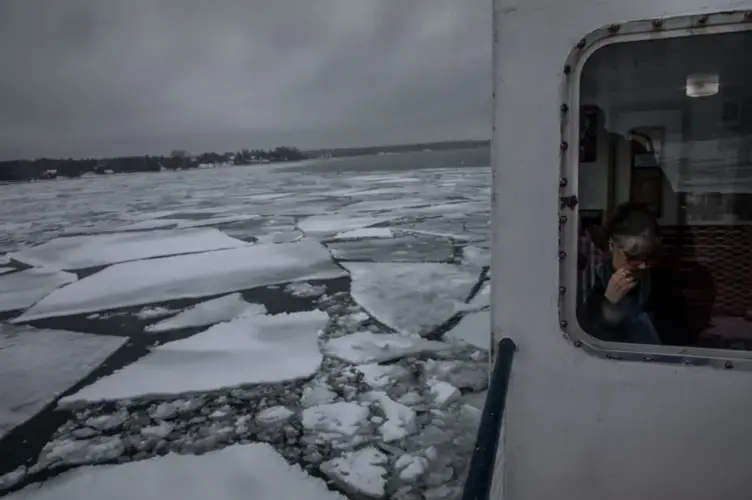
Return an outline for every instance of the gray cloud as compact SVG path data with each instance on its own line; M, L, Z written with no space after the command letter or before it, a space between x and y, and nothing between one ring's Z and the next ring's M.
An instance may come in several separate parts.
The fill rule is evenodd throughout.
M194 152L287 144L301 147L346 146L489 137L491 80L491 0L220 0L211 3L204 0L3 0L0 5L0 157L39 156L96 156L122 154L163 153L178 147Z

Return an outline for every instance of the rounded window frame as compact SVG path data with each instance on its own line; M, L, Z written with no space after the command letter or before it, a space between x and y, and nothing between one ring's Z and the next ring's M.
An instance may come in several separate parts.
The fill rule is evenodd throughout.
M592 55L603 47L617 43L752 31L752 11L734 11L632 21L605 26L590 33L578 42L568 56L562 71L560 115L561 113L559 233L559 325L566 339L576 347L598 357L628 361L655 362L734 369L752 370L752 352L710 348L618 343L602 341L586 333L580 326L576 318L578 277L577 262L579 239L579 206L571 201L578 197L579 167L579 137L580 79L583 69Z

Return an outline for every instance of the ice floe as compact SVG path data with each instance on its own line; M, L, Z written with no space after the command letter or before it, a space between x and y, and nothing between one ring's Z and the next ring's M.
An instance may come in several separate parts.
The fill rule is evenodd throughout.
M63 393L87 376L125 343L128 339L121 337L105 336L58 330L46 330L27 327L17 327L0 324L0 374L3 389L0 393L0 437L38 413Z
M65 405L81 401L97 401L130 398L149 395L170 395L215 390L249 384L271 383L310 377L319 369L323 358L318 346L317 334L328 323L328 315L319 310L291 314L265 315L247 313L229 322L217 324L206 331L184 339L165 343L153 349L151 353L111 375L102 378L74 394L61 399L60 404Z
M456 326L455 326L444 335L444 339L461 341L486 350L490 349L491 343L491 313L489 309L483 311L475 312L465 315Z
M368 239L330 240L326 244L335 259L350 261L397 262L447 262L453 259L454 250L451 242L447 239L424 235L415 235L402 232L395 232L394 238Z
M350 272L352 279L351 293L354 299L376 319L400 333L411 334L427 334L442 324L463 308L464 301L469 295L479 276L477 269L452 264L430 263L359 263L341 263Z
M370 332L357 332L328 340L324 345L323 349L330 356L355 364L364 364L376 362L382 362L400 358L408 355L426 352L438 352L451 348L448 344L442 342L426 340L416 335L382 334L377 334Z
M356 229L349 231L341 232L330 238L334 240L370 239L377 238L389 238L393 237L393 233L391 229L383 227L377 227L373 228L366 228Z
M76 281L77 275L61 271L46 269L33 268L18 272L0 275L0 312L24 309L32 305L58 288Z
M214 228L167 230L63 237L57 238L37 246L12 254L10 258L31 266L70 270L75 270L155 257L202 252L240 247L248 244L229 236Z
M238 292L197 304L169 318L144 328L145 332L155 333L192 327L200 327L231 320L247 310L251 310L258 314L263 314L267 311L263 305L247 303Z
M44 318L87 313L116 308L160 302L180 298L197 298L284 282L303 280L335 278L347 275L345 271L334 263L325 248L316 241L305 240L297 243L250 246L227 250L154 259L116 264L47 296L13 321L22 322Z
M266 499L346 500L341 494L329 490L322 480L311 477L297 465L291 465L270 445L263 443L253 443L244 445L236 445L201 455L179 455L175 454L123 464L82 467L65 473L42 484L34 484L7 496L7 500L79 500L84 498L117 500L178 498L182 500L212 500Z
M362 216L355 217L345 214L334 214L332 215L321 215L308 217L303 219L298 222L298 228L303 231L306 235L321 237L336 234L341 232L364 228L391 220L394 217Z

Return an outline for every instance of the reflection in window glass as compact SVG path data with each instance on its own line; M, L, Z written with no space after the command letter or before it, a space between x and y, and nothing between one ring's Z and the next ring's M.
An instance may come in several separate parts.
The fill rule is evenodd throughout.
M588 117L589 126L581 130L578 195L580 200L578 310L579 325L588 333L604 341L743 349L752 349L752 75L748 62L752 31L611 44L595 52L583 67L580 86L581 116Z

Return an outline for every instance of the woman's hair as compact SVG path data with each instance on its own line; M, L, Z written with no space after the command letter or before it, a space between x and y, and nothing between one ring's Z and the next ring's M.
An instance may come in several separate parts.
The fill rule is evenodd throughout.
M659 226L656 217L648 207L643 204L632 202L626 202L616 207L613 214L604 227L606 235L613 244L621 249L627 256L636 256L647 257L655 254L659 248L660 244Z

